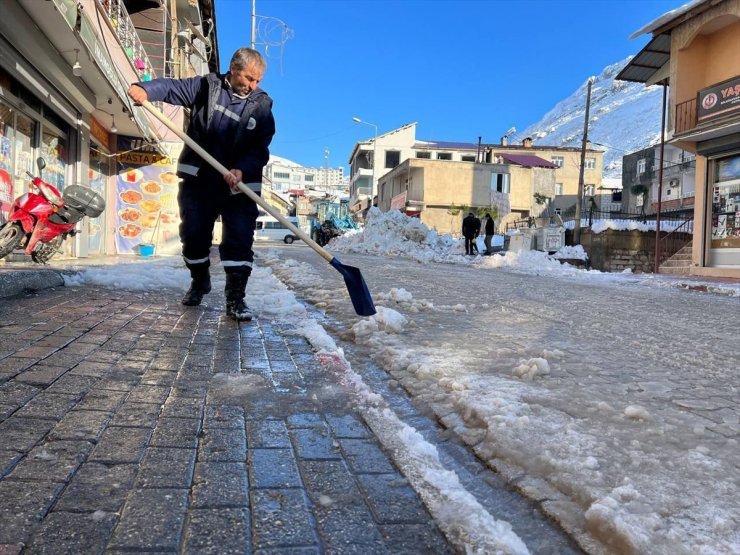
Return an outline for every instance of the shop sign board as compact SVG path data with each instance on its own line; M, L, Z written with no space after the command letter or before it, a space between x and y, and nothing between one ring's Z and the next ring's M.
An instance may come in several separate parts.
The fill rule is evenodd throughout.
M176 174L177 160L184 143L160 143L167 155L163 155L154 147L137 138L122 136L118 136L115 211L115 238L116 252L120 254L140 254L141 245L154 245L157 253L177 254L180 250L178 227L180 223L177 202L177 193L179 181Z
M721 83L712 86L699 92L697 104L698 108L698 122L706 121L734 113L740 113L740 75Z
M71 29L75 28L77 20L78 7L78 0L53 0L53 2L59 12L65 20Z

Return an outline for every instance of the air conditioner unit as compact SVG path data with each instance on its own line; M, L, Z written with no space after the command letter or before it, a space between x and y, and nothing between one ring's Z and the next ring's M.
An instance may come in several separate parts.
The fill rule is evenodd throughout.
M679 183L678 179L671 179L669 183L669 187L677 187Z

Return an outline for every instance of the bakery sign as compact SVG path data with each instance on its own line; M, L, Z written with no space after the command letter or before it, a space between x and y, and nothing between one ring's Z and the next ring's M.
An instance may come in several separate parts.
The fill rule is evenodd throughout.
M722 82L700 91L698 95L698 121L700 122L709 120L735 113L740 113L740 75L729 80Z

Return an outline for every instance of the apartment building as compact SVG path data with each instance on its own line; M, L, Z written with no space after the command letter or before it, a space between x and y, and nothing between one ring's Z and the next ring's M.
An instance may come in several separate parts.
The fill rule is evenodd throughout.
M660 172L660 146L654 146L623 156L622 175L623 206L626 212L639 212L644 208L646 214L655 214L658 209L658 191L661 190L661 211L693 210L695 205L695 155L672 145L665 145L663 157L662 187L658 187Z
M324 191L333 191L337 190L347 193L349 182L345 175L343 167L330 168L326 167L305 167L287 159L271 155L269 162L264 169L263 174L267 179L267 186L275 191L286 193L291 190L318 189Z
M506 137L502 137L501 144L494 144L416 140L416 121L367 141L356 143L349 158L350 172L350 211L359 219L376 200L383 176L407 160L413 159L476 164L505 164L512 163L517 167L516 157L531 157L544 161L544 166L539 162L537 167L547 167L551 164L554 169L555 182L551 197L555 208L567 208L574 205L577 194L581 154L581 148L556 147L535 145L530 138L523 140L521 145L509 145ZM602 185L603 151L593 149L588 146L585 160L584 181L584 196L594 196ZM537 209L528 198L528 204L520 210L533 214ZM377 159L377 166L372 162Z
M122 151L129 151L140 169L159 164L151 173L157 176L164 172L166 162L176 158L182 144L176 136L140 107L134 107L126 93L130 83L162 77L186 77L219 70L213 0L168 0L160 2L134 0L2 0L0 22L0 222L4 221L12 200L27 190L27 171L36 174L35 159L43 156L47 165L43 176L63 191L65 185L78 183L93 188L105 197L108 206L104 214L80 227L82 232L66 245L70 256L117 253L122 231L138 230L136 242L141 242L146 228L134 222L128 227L118 219L119 199L117 184ZM182 126L183 110L168 107L167 115ZM154 216L146 220L154 226Z
M651 40L620 73L618 79L654 84L665 84L668 97L666 138L669 143L696 155L694 190L695 194L691 273L696 275L740 277L740 0L698 0L679 7L649 23L632 36L651 33Z
M555 166L547 161L533 156L526 158L522 156L503 164L492 164L425 158L409 158L380 178L377 206L381 211L401 210L408 215L419 217L421 222L441 233L459 234L462 219L469 210L482 213L488 211L492 213L499 229L503 230L508 222L532 216L538 217L544 208L537 205L534 199L536 193L552 198L555 191Z

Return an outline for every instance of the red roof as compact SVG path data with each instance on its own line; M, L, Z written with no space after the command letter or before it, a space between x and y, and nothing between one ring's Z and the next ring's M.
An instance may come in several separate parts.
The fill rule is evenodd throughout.
M288 196L289 195L304 196L305 194L305 190L301 189L291 189L287 191Z
M553 168L557 168L557 165L544 159L534 155L500 153L499 156L506 161L512 163L526 167Z

